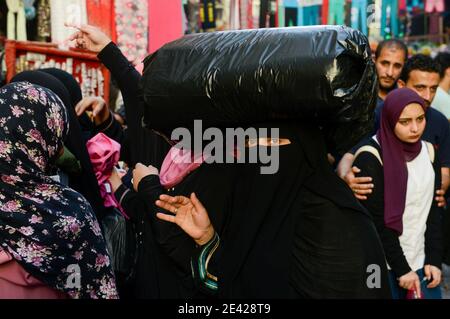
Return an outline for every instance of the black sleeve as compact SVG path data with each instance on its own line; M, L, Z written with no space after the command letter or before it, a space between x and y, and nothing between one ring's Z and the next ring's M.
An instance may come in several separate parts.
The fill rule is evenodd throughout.
M157 175L148 175L143 178L139 183L138 188L138 194L146 204L149 212L154 210L155 206L155 202L159 197L160 195L164 193L164 190L160 183L159 176Z
M99 133L103 133L120 144L122 145L124 141L125 137L125 132L119 122L117 122L111 112L110 113L106 121L99 125L94 127L93 133L95 135Z
M218 279L216 275L217 273L217 262L215 257L220 246L220 240L219 236L216 232L213 237L209 242L202 246L197 246L194 255L191 260L192 274L194 281L199 289L207 294L212 295L216 294L218 290Z
M128 133L132 141L135 140L141 126L141 119L143 115L143 105L140 103L138 95L138 87L141 76L131 63L125 57L117 46L111 41L98 55L98 57L103 64L109 69L113 78L115 79L122 94L128 127Z
M359 148L360 148L365 145L367 145L368 141L369 140L371 139L373 135L368 136L364 137L359 141L359 142L348 151L348 153L355 155Z
M138 191L140 197L145 206L145 210L150 218L156 241L162 249L169 257L183 274L189 274L192 272L191 265L191 258L195 252L195 241L183 231L178 225L161 220L155 216L158 211L164 211L160 208L156 207L155 202L164 191L163 187L160 184L158 175L151 175L143 178L139 184Z
M368 152L363 152L354 160L354 165L361 169L361 172L357 174L357 177L370 176L374 185L373 192L367 196L367 200L360 201L362 205L366 207L371 214L376 228L380 237L385 253L387 261L390 266L395 273L399 277L411 271L411 269L405 257L402 249L400 245L398 234L393 230L385 226L384 219L384 184L383 169L381 164L375 156Z
M429 264L441 268L442 259L443 253L443 218L444 210L437 206L437 202L434 198L435 190L440 189L441 181L441 169L439 160L435 160L434 168L435 172L435 188L433 196L433 203L429 213L426 225L425 240L425 264ZM436 158L439 158L437 153Z
M142 205L141 200L137 193L132 190L128 188L123 184L119 186L119 187L114 194L115 197L119 203L131 220L135 221L138 215L142 210Z

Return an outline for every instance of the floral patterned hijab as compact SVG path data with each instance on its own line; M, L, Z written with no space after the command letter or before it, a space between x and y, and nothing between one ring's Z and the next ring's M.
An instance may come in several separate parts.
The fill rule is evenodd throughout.
M59 154L68 131L68 122L67 113L61 100L50 90L27 82L15 82L0 88L0 245L29 273L49 286L66 293L73 298L118 298L115 283L106 246L98 223L89 204L82 195L52 180L49 176L53 174L54 164Z

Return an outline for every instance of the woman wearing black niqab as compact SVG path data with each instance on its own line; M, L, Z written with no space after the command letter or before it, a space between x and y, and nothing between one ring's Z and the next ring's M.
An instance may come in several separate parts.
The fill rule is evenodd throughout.
M280 128L280 138L289 139L290 144L279 146L279 170L274 174L261 175L261 163L230 165L229 170L239 170L238 177L234 190L231 207L228 211L223 231L216 231L224 225L217 225L212 221L216 234L200 247L192 259L195 278L206 288L224 298L390 298L390 294L384 254L375 228L367 212L358 204L349 188L337 177L327 162L325 143L318 128L310 125L295 123L271 123L257 127ZM184 212L192 201L182 197L175 197L176 204L168 202L175 199L163 195L157 205L179 215ZM368 284L372 264L379 267L378 281L374 282L375 288ZM161 214L157 216L176 223L176 218L165 217ZM182 206L178 201L185 200ZM217 275L217 281L211 280Z

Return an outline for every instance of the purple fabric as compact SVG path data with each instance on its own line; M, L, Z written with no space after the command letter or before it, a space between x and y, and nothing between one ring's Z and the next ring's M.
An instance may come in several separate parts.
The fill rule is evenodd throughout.
M377 138L381 147L384 170L384 216L385 226L401 234L403 230L402 218L405 206L408 176L406 162L414 159L420 153L422 144L420 140L415 143L408 143L400 141L395 134L395 127L404 108L411 103L419 103L425 111L425 105L423 100L417 93L410 89L406 88L402 88L391 91L387 96L385 100L381 115L381 123L380 128L377 132Z

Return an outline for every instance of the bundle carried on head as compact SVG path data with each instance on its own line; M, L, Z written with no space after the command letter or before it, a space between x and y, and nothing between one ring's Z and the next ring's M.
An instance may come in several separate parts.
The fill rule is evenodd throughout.
M166 132L177 127L192 128L194 119L202 119L202 127L244 127L256 122L284 119L315 122L322 127L335 150L344 152L371 129L373 113L376 98L377 80L367 38L359 31L344 26L313 26L216 32L189 35L167 44L144 60L145 66L140 90L145 104L144 122L147 127Z

